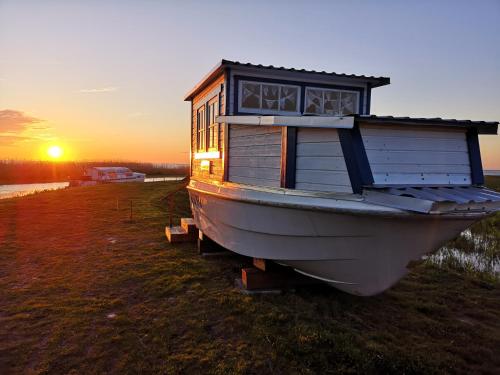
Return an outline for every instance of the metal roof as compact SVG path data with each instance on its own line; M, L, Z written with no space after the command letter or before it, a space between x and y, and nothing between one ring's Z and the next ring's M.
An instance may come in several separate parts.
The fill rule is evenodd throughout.
M400 117L389 116L367 115L353 115L359 122L378 123L382 124L384 123L408 125L419 125L442 126L462 127L469 128L477 128L479 134L497 134L499 121L482 121L464 120L436 118L422 118Z
M195 87L186 94L184 100L190 100L207 85L227 67L243 67L261 69L266 70L283 71L297 73L303 73L315 75L344 78L348 78L361 80L371 82L373 88L390 84L390 77L380 77L360 75L340 73L321 71L291 68L272 66L274 65L267 65L247 63L222 59Z
M401 196L405 196L414 198L440 202L452 202L460 204L467 203L500 202L500 193L486 188L481 188L470 186L462 186L460 187L395 187L384 189L384 191L390 194Z
M492 213L500 210L500 192L481 187L466 186L429 187L407 186L403 187L393 186L395 187L377 188L368 188L364 193L365 201L385 206L418 212L427 213L433 212L438 213L448 213L459 212L464 213L475 212Z

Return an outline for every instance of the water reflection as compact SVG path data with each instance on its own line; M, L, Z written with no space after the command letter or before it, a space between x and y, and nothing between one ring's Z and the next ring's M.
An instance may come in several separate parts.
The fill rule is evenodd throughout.
M57 182L53 183L46 183L24 184L18 184L0 185L0 199L10 198L15 197L23 196L31 194L38 192L49 190L55 190L63 188L69 186L69 182Z
M492 276L500 280L500 249L498 249L499 239L497 233L477 232L473 232L470 230L466 230L455 240L449 245L441 248L438 252L430 256L424 258L429 262L440 267L449 267L461 271L472 273L484 273Z
M54 182L50 183L44 183L22 184L16 184L0 185L0 199L10 198L23 196L32 194L43 191L54 190L65 188L69 186L69 182ZM160 177L146 178L144 182L151 182L174 181L180 181L185 177L179 177Z

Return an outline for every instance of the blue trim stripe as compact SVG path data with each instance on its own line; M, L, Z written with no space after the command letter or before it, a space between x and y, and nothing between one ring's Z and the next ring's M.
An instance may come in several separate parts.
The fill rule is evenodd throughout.
M371 87L371 83L367 83L367 94L366 107L365 114L369 115L371 112L371 92L372 88Z
M286 188L295 188L296 178L296 160L297 138L297 127L286 126L288 127L282 127L281 168L281 187Z
M352 129L338 129L338 133L348 172L353 192L357 194L361 194L363 190L363 186L370 185L374 183L373 177L360 131L357 122Z
M477 128L470 128L467 132L467 141L468 149L471 171L471 181L473 185L484 185L484 177L481 158L480 152L480 148L478 136L478 132Z

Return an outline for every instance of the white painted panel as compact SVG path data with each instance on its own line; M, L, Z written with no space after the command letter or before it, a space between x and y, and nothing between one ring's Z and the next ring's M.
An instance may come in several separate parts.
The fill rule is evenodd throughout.
M236 167L263 167L276 168L280 168L281 164L281 157L267 157L253 156L251 157L231 157L230 161L231 161L230 165Z
M231 146L233 147L242 146L246 146L250 144L255 145L281 145L281 133L273 133L271 134L261 134L253 136L249 136L233 138L231 140Z
M297 143L297 156L325 156L330 157L339 156L343 156L342 150L340 142L335 142L312 143Z
M254 185L280 187L281 147L281 129L274 127L235 125L231 124L229 130L229 154L228 169L229 181Z
M297 170L302 169L330 170L335 171L345 171L347 170L344 157L343 156L331 157L315 157L301 156L297 156L296 162L296 166Z
M376 184L383 184L422 185L471 185L471 179L470 174L445 174L441 173L437 174L425 173L420 174L398 173L372 173Z
M235 177L233 176L244 177L250 177L259 179L280 180L280 169L273 168L253 167L237 167L229 166L229 175Z
M467 164L469 159L468 153L464 152L422 151L402 151L386 150L366 150L370 163L386 164L434 164L432 163L454 165L458 164Z
M334 185L325 184L305 183L296 183L295 189L300 190L312 191L325 192L335 192L348 193L352 193L352 190L350 186Z
M281 115L277 116L273 115L249 115L227 116L217 116L214 122L221 123L226 123L249 126L292 126L308 128L343 128L352 129L354 125L354 118L351 116L301 116L297 113L296 115L290 116ZM255 112L264 113L269 110L261 109L249 109L244 112ZM282 112L278 110L273 110L270 112ZM240 112L244 109L240 108Z
M324 184L337 185L350 186L350 180L347 172L339 171L310 170L297 170L296 175L296 182L303 182L307 183L310 182Z
M281 154L281 145L266 145L246 146L230 147L230 157L235 156L276 156Z
M430 126L423 126L419 127L411 126L396 126L386 125L382 126L368 125L361 125L361 131L363 138L370 135L384 137L391 137L416 138L422 137L427 138L461 139L465 136L465 131L463 130L452 128L446 128L444 131L443 128L437 128Z
M425 126L401 126L389 125L383 126L361 125L361 132L372 171L375 184L384 185L466 185L471 183L469 158L465 130L449 128Z
M339 141L338 131L333 131L330 129L316 129L309 131L309 129L300 129L297 133L297 143L309 143L331 141Z
M230 181L232 182L246 184L260 186L276 187L280 187L280 181L278 180L267 180L254 178L234 176L235 177L230 177Z
M254 136L260 134L268 134L277 133L281 134L281 128L277 127L252 126L238 125L234 125L230 124L230 134L231 138L246 136Z
M366 150L403 150L408 151L412 150L419 151L457 151L468 152L467 143L465 139L454 139L432 138L405 138L401 137L397 140L391 137L364 136L363 140Z
M306 129L300 128L297 134L296 183L296 189L316 191L335 192L352 192L350 181L340 143L337 130L335 129Z
M467 164L450 165L446 164L371 164L371 168L373 173L382 173L386 172L391 173L395 172L414 173L441 173L470 174L471 170L469 165Z

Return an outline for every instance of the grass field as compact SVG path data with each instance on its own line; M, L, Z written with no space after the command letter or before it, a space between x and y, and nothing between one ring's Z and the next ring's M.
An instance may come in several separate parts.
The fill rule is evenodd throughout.
M280 295L243 295L232 286L247 258L235 256L208 259L198 256L194 244L170 246L164 236L167 215L163 198L177 183L162 183L105 185L46 192L31 196L0 201L0 374L169 373L248 374L383 373L500 373L500 284L496 281L426 263L415 265L411 274L386 293L372 298L354 297L325 286L309 287ZM178 216L190 216L185 190L177 198ZM133 208L132 221L129 216L131 200Z

